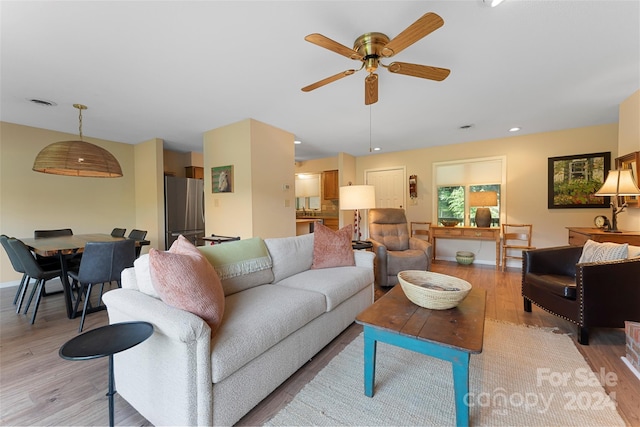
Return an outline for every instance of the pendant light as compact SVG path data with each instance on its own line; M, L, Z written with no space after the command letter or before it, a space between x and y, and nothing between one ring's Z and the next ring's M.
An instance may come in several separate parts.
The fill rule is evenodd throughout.
M85 105L73 103L73 107L79 110L79 132L80 140L55 142L47 146L39 152L34 162L33 170L39 172L59 175L89 177L96 177L111 178L123 176L120 165L115 157L105 149L93 144L83 141L82 128L82 110L88 109Z

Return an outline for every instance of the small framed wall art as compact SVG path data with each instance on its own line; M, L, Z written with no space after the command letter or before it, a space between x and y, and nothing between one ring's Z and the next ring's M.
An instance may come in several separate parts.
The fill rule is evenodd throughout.
M212 167L212 193L228 193L233 192L233 165L226 166Z
M611 162L611 152L605 152L548 158L548 209L577 208L604 208L609 207L609 197L602 197L593 195L602 187L610 168Z

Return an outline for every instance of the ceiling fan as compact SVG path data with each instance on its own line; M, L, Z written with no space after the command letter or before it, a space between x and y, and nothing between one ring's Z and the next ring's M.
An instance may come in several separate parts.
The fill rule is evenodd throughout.
M369 105L378 101L378 76L375 72L380 65L393 73L440 81L444 80L450 73L450 69L400 62L393 62L388 65L381 63L379 59L392 57L445 24L443 19L432 11L422 16L393 39L382 33L376 32L363 34L355 40L353 50L327 37L317 33L306 36L305 40L351 59L363 62L359 69L350 69L339 73L302 88L303 92L308 92L360 71L364 68L369 74L365 79L365 105Z

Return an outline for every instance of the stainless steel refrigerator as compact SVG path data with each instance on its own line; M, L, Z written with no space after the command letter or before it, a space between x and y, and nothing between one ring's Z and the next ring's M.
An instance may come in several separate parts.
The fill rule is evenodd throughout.
M167 250L177 238L181 234L197 246L204 244L203 238L205 234L204 219L204 181L200 179L184 178L165 176L165 242Z

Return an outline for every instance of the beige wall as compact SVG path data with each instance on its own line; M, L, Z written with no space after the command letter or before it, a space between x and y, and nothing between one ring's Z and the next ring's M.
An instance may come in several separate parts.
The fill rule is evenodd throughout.
M164 218L163 139L153 139L134 146L135 159L136 195L135 200L136 228L147 231L146 239L150 241L151 245L142 247L142 253L147 253L151 246L160 249L165 249Z
M620 104L619 115L619 133L618 156L625 155L636 151L640 151L640 89ZM623 230L640 230L640 208L628 208L625 212L618 215L618 227Z
M295 235L294 165L294 136L290 133L251 119L243 121L209 131L204 134L204 159L205 171L210 171L212 167L234 165L233 193L212 193L210 172L205 173L205 193L206 233L247 238L257 236L265 238Z
M114 227L123 227L129 230L136 227L135 194L134 145L96 139L85 136L85 140L107 149L119 160L124 176L120 178L83 178L45 174L32 171L33 161L40 150L49 144L57 141L78 139L77 135L0 122L0 232L15 237L32 237L35 229L73 228L74 233L110 233ZM19 280L20 276L13 269L3 249L0 254L0 283Z
M516 223L532 223L534 227L533 244L539 248L567 244L567 226L592 226L594 217L599 214L609 214L608 209L547 209L547 163L549 157L611 151L613 160L617 155L618 135L618 124L611 124L552 132L442 146L393 153L372 155L357 158L357 183L363 183L365 170L396 166L405 166L407 176L416 174L418 178L418 197L415 204L411 204L406 208L408 221L436 221L433 200L432 164L436 162L495 156L506 156L507 166L507 185L504 205L506 221ZM443 240L438 246L438 253L445 258L453 259L457 250L466 250L477 252L476 259L480 262L493 263L495 259L495 246L490 242Z

